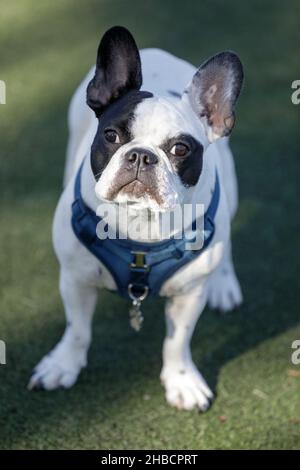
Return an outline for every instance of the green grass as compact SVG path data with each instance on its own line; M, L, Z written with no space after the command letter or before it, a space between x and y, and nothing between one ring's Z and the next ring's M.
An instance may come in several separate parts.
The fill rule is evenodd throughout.
M76 448L84 449L167 448L223 449L242 448L300 448L300 378L288 376L288 369L300 369L290 363L291 342L300 337L299 292L299 138L300 107L290 104L291 82L299 77L299 5L297 1L182 1L68 0L54 1L12 0L1 4L0 53L0 78L7 82L7 104L0 107L0 186L1 190L0 209L0 338L7 342L7 366L0 366L0 447L17 449ZM51 221L60 190L67 136L66 117L68 102L74 89L93 62L99 39L106 29L115 24L123 24L132 30L140 47L156 46L164 48L197 64L213 53L229 48L238 52L245 64L246 84L238 107L236 128L232 139L240 185L240 208L233 229L235 261L246 301L239 310L225 317L206 309L197 327L193 341L194 359L217 394L217 399L210 411L202 415L195 412L177 412L166 405L158 378L161 365L161 346L164 334L163 303L160 299L145 306L146 322L139 336L128 327L127 303L108 293L102 294L94 324L94 336L89 365L73 390L47 393L29 393L25 388L33 366L58 340L63 330L64 318L57 287L58 267L51 246Z

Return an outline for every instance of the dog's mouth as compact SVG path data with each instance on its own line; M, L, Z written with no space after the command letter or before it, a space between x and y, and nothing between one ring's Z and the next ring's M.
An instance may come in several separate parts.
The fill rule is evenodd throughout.
M132 179L126 173L122 172L121 174L116 175L110 186L104 189L100 179L97 184L98 186L98 191L96 188L96 193L98 198L105 202L117 204L127 204L136 208L137 209L147 208L155 211L162 211L169 210L174 205L170 199L164 197L154 178L145 178L145 181L137 176Z
M106 200L117 203L127 204L131 206L135 206L138 208L152 208L156 207L156 210L161 208L165 204L155 187L152 187L137 178L135 179L122 185L118 187L114 187L110 192L109 196Z
M137 179L136 179L126 184L120 188L118 192L119 194L128 196L129 199L133 198L135 201L135 199L139 199L146 196L150 194L150 189L146 184L141 181Z

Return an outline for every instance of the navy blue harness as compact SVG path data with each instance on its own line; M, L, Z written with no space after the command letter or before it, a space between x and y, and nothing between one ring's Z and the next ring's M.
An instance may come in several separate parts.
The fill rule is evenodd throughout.
M215 229L214 219L218 207L220 196L220 188L218 175L216 171L215 184L210 204L204 215L204 239L203 246L197 250L185 249L186 243L192 242L184 237L180 239L171 238L160 242L150 243L137 242L129 239L115 239L107 238L103 240L99 239L96 233L97 224L102 220L84 202L81 193L81 179L82 165L76 176L74 192L74 201L72 205L72 225L74 232L81 243L104 264L113 277L119 293L125 298L144 298L148 296L153 296L158 294L163 283L175 272L201 254L209 245L214 235Z

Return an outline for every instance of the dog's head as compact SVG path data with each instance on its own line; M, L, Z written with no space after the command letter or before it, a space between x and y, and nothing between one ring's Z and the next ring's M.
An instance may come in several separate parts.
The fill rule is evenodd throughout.
M243 77L242 65L238 57L232 52L223 52L211 58L200 66L180 99L154 96L149 92L140 90L142 83L141 63L138 49L132 36L124 27L114 27L105 33L99 45L95 75L89 84L87 90L87 103L94 111L98 119L98 128L91 150L91 165L96 181L96 194L100 199L118 203L135 203L138 207L164 211L171 209L177 204L181 204L201 180L201 175L205 162L205 152L209 143L230 133L234 124L234 107L241 88Z

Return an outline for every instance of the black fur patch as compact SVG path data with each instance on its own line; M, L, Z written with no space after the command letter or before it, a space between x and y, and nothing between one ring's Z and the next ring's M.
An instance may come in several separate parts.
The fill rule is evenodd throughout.
M145 91L133 90L110 105L98 118L98 129L91 148L91 168L97 181L100 178L101 174L118 148L127 143L133 138L130 132L130 123L134 116L134 112L137 105L145 99L150 98L154 95ZM104 134L105 129L113 129L117 131L120 139L120 143L111 143L106 140Z
M115 26L107 31L104 35L101 41L98 49L95 75L89 84L87 90L87 103L94 111L98 117L105 108L114 101L124 95L131 90L136 90L140 89L142 82L141 62L138 49L134 39L130 32L125 27Z
M188 187L191 186L195 186L197 183L201 173L203 164L203 148L202 144L190 135L186 134L182 134L165 141L161 147L167 155L181 180L184 185ZM188 146L190 150L188 154L184 157L176 156L170 153L172 148L175 144L180 142Z

